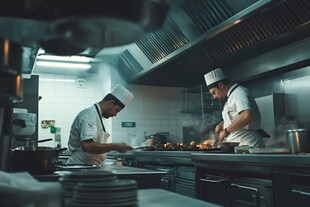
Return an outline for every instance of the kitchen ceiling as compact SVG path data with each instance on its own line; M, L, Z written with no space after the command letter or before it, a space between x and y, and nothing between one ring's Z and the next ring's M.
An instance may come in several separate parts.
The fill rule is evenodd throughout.
M157 29L144 35L125 51L121 55L118 65L120 71L129 83L148 85L153 85L183 87L191 87L200 84L204 84L203 75L214 68L219 67L228 70L248 60L289 45L309 37L310 29L310 2L306 0L259 0L247 1L187 0L170 12L163 25Z
M24 61L23 73L29 73L32 69L32 65L35 61L33 56L38 50L38 48L43 48L47 54L60 55L64 56L69 55L84 55L94 57L104 48L116 47L131 43L140 37L143 33L152 31L162 24L169 10L176 4L174 0L159 1L149 0L132 0L128 1L118 0L68 0L64 1L44 0L40 1L34 0L18 1L20 0L11 0L2 2L0 9L0 38L7 39L18 44L23 47L25 53L30 55L29 60Z

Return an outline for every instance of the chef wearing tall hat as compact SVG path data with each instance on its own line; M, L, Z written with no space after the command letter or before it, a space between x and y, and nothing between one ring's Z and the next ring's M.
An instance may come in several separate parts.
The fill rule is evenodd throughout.
M210 93L214 99L222 100L227 99L222 112L222 117L223 121L216 126L215 131L219 136L220 141L227 142L240 142L239 146L246 145L254 147L261 148L265 146L261 136L257 131L259 129L261 121L261 116L258 107L254 98L246 88L242 86L237 83L231 83L225 76L221 68L218 68L212 71L211 71L204 75L205 80Z
M77 115L72 124L68 143L68 147L72 154L66 164L102 164L105 158L105 153L114 150L118 152L123 153L129 150L132 150L132 147L124 143L106 143L109 135L106 131L102 119L105 118L105 119L116 116L134 97L132 93L120 84L119 84L114 87L112 91L108 94L99 102L83 110Z

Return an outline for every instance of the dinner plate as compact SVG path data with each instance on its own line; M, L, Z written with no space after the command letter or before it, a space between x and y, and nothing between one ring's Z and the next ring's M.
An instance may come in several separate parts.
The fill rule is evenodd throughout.
M75 164L73 165L56 165L56 168L59 170L75 170L90 169L99 169L100 167L100 165L95 165L79 164Z
M93 198L96 199L110 199L108 198L115 199L122 198L133 197L137 196L137 191L135 190L129 190L131 191L126 190L125 191L111 192L99 192L94 194L93 192L83 192L77 191L74 193L74 197L82 198L87 199Z
M95 178L99 178L112 176L116 175L112 172L107 170L93 170L91 171L73 171L70 173L64 175L63 177L65 178L82 179Z
M134 188L137 188L137 182L134 180L124 179L118 180L119 179L107 182L98 182L94 183L90 182L80 182L75 186L80 190L91 191L106 190L110 191L115 190L122 190Z

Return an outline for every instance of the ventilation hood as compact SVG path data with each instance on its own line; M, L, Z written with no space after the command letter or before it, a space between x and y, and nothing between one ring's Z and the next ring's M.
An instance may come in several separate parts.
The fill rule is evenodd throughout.
M231 73L237 81L238 77L232 70L243 64L251 67L244 70L257 70L254 59L260 57L260 62L269 61L271 65L278 65L273 62L272 56L283 53L288 54L292 53L289 63L293 64L297 62L309 62L309 48L299 42L309 43L310 25L310 1L306 0L251 0L247 1L239 0L187 0L170 12L162 26L154 31L145 34L121 54L118 64L119 72L126 78L127 82L135 84L182 87L191 87L204 83L203 75L216 67L221 67ZM253 64L245 64L249 60ZM279 62L284 60L278 57ZM267 74L268 70L263 72Z

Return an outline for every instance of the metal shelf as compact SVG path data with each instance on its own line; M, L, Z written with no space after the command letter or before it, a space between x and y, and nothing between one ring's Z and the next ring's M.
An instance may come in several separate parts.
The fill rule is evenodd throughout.
M219 110L220 110L222 105L221 101L213 99L211 94L210 94L206 85L200 85L192 88L184 89L183 94L184 94L183 105L183 109L179 112L184 113L201 114L201 119L203 125L205 121L205 115L214 111Z

